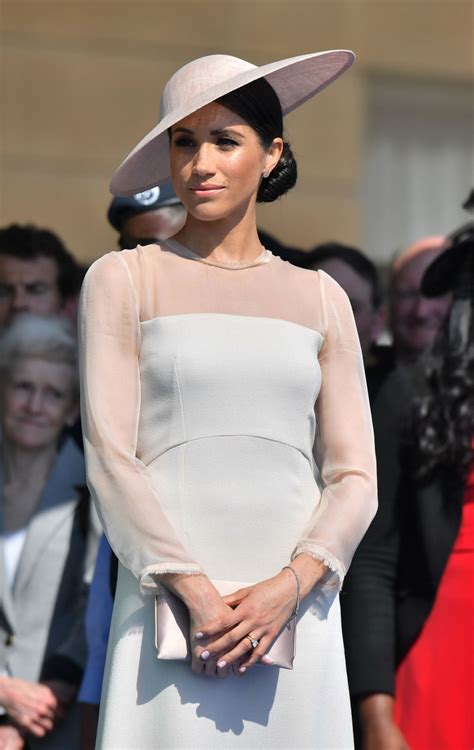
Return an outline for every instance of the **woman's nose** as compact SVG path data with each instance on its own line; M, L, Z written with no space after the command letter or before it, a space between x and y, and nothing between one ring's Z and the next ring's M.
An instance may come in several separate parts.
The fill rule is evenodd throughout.
M28 410L32 413L38 413L42 411L43 405L43 397L39 389L34 389L30 394L28 401Z
M212 149L211 144L204 143L196 150L193 161L193 173L200 175L205 175L214 174L215 172L212 155Z

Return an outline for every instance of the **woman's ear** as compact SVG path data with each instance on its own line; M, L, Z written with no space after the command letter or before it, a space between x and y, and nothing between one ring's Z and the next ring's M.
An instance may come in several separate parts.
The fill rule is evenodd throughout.
M283 147L284 143L282 138L278 137L273 139L272 143L269 148L266 155L263 176L268 177L270 173L279 161L283 151Z

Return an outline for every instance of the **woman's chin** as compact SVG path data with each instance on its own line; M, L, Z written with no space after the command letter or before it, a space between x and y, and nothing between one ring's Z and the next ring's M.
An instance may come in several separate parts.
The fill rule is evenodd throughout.
M35 430L34 434L22 432L6 436L12 446L20 450L41 450L47 448L57 442L59 435L53 436L50 434L41 434L39 430Z
M213 202L209 201L210 202L189 206L187 206L188 213L195 219L199 221L206 222L220 221L229 219L233 217L237 217L240 219L245 212L247 204L240 202L236 205L227 206L218 205L217 201Z
M195 205L187 207L189 214L199 221L214 221L228 217L228 212L217 206L214 206L209 203L205 204L204 203L199 205Z

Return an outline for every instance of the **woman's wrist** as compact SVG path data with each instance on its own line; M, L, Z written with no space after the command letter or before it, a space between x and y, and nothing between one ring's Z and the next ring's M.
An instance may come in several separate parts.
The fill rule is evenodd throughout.
M205 574L168 573L157 576L158 580L182 600L189 610L202 610L202 606L209 597L220 596L210 580ZM316 584L326 573L327 569L323 562L309 555L302 553L289 563L293 571L283 569L279 575L291 577L295 590L295 604L297 599L303 600ZM293 575L297 576L299 584L297 587Z
M307 554L303 553L293 559L289 565L297 576L299 581L299 597L301 601L308 595L315 585L323 578L327 571L327 568L322 561L318 560ZM286 575L292 575L292 573L283 569L282 573L286 573Z
M159 581L183 601L188 610L201 609L205 597L216 594L216 589L205 574L167 573L159 576Z
M290 563L287 565L283 566L282 571L288 570L294 578L295 588L295 602L292 617L295 618L297 617L299 611L301 600L301 590L300 579L298 574Z

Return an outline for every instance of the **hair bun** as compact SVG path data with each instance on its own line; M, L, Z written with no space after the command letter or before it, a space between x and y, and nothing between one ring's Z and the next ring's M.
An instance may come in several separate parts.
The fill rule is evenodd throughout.
M279 161L267 178L263 178L257 194L257 202L260 203L274 201L289 191L295 185L297 178L297 165L290 147L288 143L284 141L282 154Z

